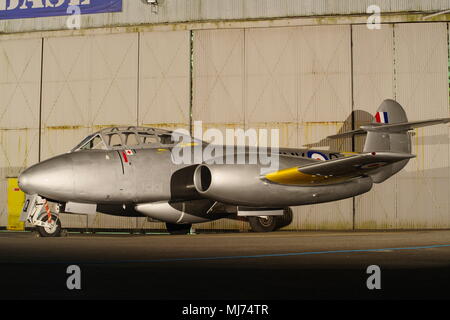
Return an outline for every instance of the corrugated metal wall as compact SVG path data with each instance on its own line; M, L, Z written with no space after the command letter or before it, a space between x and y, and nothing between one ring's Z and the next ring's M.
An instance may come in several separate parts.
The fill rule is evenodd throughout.
M30 40L16 40L0 41L0 225L7 226L7 177L16 177L23 168L38 162L39 146L39 121L40 87L42 40L37 38Z
M233 129L244 128L245 83L244 78L244 29L234 29L230 30L206 30L199 32L195 31L193 35L193 94L192 121L202 121L204 130L214 128L221 131L224 135L227 128ZM202 224L201 228L213 229L217 228L224 229L238 229L243 230L248 226L241 220L222 219L224 220Z
M189 127L190 121L202 120L205 128L276 128L280 130L281 146L299 147L304 145L320 149L352 150L351 139L332 141L323 138L329 134L352 129L352 111L357 125L369 120L383 98L395 98L404 106L411 120L448 116L448 27L446 23L384 24L381 30L369 30L363 25L304 26L290 27L200 30L192 31L136 32L113 34L87 34L83 36L0 41L0 164L1 172L0 225L6 225L6 176L16 176L24 168L38 161L68 150L89 133L103 126L141 124L167 128ZM294 222L286 229L447 228L450 223L449 196L449 143L448 126L415 130L413 151L419 156L410 162L403 172L362 196L332 203L294 208ZM162 228L164 224L146 222L145 218L119 218L99 214L95 216L64 215L64 225L73 227L136 228ZM241 221L225 219L197 226L209 229L248 229L247 223ZM355 140L356 149L361 148L364 139ZM39 128L41 124L41 147L39 151ZM192 46L192 82L190 59Z
M352 27L353 53L353 88L355 124L356 128L365 123L372 121L372 115L377 109L380 102L387 98L395 99L394 48L394 25L386 25L380 30L375 32L362 25ZM370 192L355 198L355 223L358 228L396 228L396 187L397 175L380 184L375 184ZM356 136L355 146L357 151L362 151L365 138Z
M402 12L434 12L448 9L450 5L450 0L434 0L430 1L418 0L294 0L168 0L161 0L157 14L152 14L152 7L138 0L123 0L123 12L97 14L81 15L82 29L103 27L132 26L147 24L159 24L192 21L194 22L203 21L241 20L256 19L271 19L291 17L309 17L353 15L365 15L367 8L371 5L378 5L384 15ZM51 30L65 30L67 17L46 17L41 18L10 20L0 20L0 32L8 33L19 32L29 32ZM320 17L316 21L321 22Z
M359 111L355 114L358 123L367 121L367 113L373 114L377 107L377 103L384 98L394 98L405 107L409 120L426 119L442 117L448 117L449 112L448 99L448 76L446 68L448 63L447 24L441 23L430 23L426 24L403 24L384 26L382 30L373 32L362 26L353 26L354 78L354 109ZM368 229L381 228L450 228L449 191L449 137L448 126L436 126L413 131L413 151L418 157L410 161L406 168L397 175L380 185L375 185L371 192L356 198L355 208L356 212L356 228ZM357 146L361 149L363 139L359 139Z

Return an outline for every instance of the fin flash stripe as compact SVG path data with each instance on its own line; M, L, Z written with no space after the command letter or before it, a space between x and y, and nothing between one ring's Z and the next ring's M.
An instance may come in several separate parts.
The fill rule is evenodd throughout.
M379 123L385 123L385 124L389 123L388 118L388 112L377 112L375 116L376 122Z

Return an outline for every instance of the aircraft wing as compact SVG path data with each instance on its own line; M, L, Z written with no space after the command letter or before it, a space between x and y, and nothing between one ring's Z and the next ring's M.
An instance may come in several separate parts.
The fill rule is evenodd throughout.
M369 171L385 166L392 163L416 157L414 155L407 153L379 152L373 152L371 153L363 153L348 157L314 163L298 167L294 167L265 174L263 178L273 183L292 185L306 185L329 184L344 181L351 178L363 175Z

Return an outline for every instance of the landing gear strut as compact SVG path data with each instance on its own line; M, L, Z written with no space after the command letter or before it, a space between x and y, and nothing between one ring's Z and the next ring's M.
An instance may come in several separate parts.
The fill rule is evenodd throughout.
M52 213L50 211L47 200L42 198L38 195L34 195L30 197L27 197L23 211L23 214L26 214L26 220L34 226L41 237L59 237L61 234L61 223L58 214Z

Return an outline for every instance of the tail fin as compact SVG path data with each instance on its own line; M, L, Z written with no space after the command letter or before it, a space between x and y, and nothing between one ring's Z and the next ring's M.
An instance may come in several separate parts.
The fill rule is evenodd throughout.
M381 152L389 152L402 154L406 156L411 153L411 139L407 131L420 127L446 123L450 122L450 118L445 118L408 122L406 114L404 110L399 103L390 99L385 99L378 109L371 124L363 126L355 130L330 136L327 138L341 138L361 134L367 134L366 141L363 150L364 153ZM372 178L373 182L378 183L383 182L391 176L399 171L408 163L409 159L405 159L379 168L368 173Z
M367 135L364 147L363 152L395 152L408 154L411 153L411 140L407 129L398 132L380 131L367 131ZM375 125L379 124L383 125L403 123L407 123L408 121L406 113L400 104L393 100L387 99L382 102L375 115L372 124ZM410 159L406 159L383 167L373 172L370 176L375 183L381 183L405 167Z
M382 130L382 126L392 124L408 123L408 121L406 113L400 104L393 100L387 99L382 102L375 115L373 122L374 129L379 129L377 130L370 130L370 125L367 129L367 136L363 151L364 152L388 152L411 153L411 142L408 133L409 128L400 129L395 132L387 131Z

